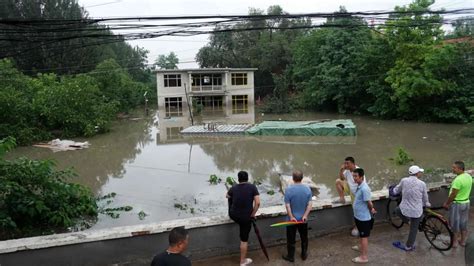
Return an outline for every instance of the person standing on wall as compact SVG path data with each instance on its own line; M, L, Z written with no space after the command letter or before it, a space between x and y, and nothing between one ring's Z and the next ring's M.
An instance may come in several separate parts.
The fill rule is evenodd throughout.
M423 207L430 207L431 205L429 201L426 184L420 179L424 171L421 167L414 165L408 168L409 176L402 179L398 185L393 188L393 194L402 194L402 201L395 211L405 223L410 223L410 229L408 239L404 246L399 240L392 244L396 247L406 251L411 251L414 249L414 245L418 231L419 224L421 220L423 212Z
M155 256L152 261L151 266L192 266L191 261L186 257L181 254L187 249L189 241L189 235L187 231L184 227L178 227L172 229L169 234L169 246L167 250Z
M240 234L240 265L247 265L252 263L252 259L245 257L247 256L248 242L249 234L251 230L251 222L254 218L260 205L260 199L258 190L255 185L248 183L248 173L244 171L240 171L238 174L238 184L233 185L228 191L226 196L229 200L230 207L229 210L229 215L231 219L239 225Z
M377 214L371 200L371 191L369 187L365 181L364 183L364 171L361 167L353 170L353 178L358 186L355 192L353 206L354 218L356 226L359 232L360 241L360 245L353 246L352 249L356 251L360 251L360 256L352 259L354 263L368 263L368 238L372 229L374 220L371 216Z
M292 225L286 227L287 239L287 255L283 255L282 258L287 261L294 262L296 233L298 230L301 241L301 256L302 260L306 260L308 256L308 226L307 222L308 216L312 208L312 192L308 185L301 183L304 174L299 170L293 172L293 180L294 184L290 185L285 191L284 199L287 212L287 220L292 221L302 221L302 224Z
M453 248L458 246L458 244L464 247L468 236L468 230L467 232L470 204L470 195L473 181L471 176L467 173L465 173L465 166L463 161L456 161L452 166L452 171L457 175L453 181L452 181L448 199L443 206L444 208L449 210L448 219L449 217L449 223L454 233Z
M336 189L340 198L332 203L339 204L345 204L345 195L350 195L353 204L355 193L357 189L358 185L354 180L353 175L353 171L359 167L355 163L355 159L350 156L345 158L344 162L341 167L339 171L339 177L336 181ZM351 231L352 236L358 236L359 234L355 225ZM365 177L363 177L363 182L365 182Z

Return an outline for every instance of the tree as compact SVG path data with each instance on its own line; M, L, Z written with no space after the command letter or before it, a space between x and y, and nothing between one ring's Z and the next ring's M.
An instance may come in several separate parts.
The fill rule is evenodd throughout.
M79 4L77 0L3 0L0 5L0 19L5 20L0 26L0 59L9 58L15 61L17 67L27 75L33 76L39 73L73 74L89 72L95 68L98 63L108 59L115 59L123 68L127 69L134 79L143 82L149 82L151 77L146 68L146 50L128 45L123 38L115 35L105 27L88 21L88 14ZM46 20L59 20L60 24L53 21L49 22ZM61 22L61 20L68 20L68 22Z
M143 95L147 88L143 83L133 81L130 75L113 59L109 59L98 64L95 70L89 73L95 80L98 84L100 91L107 103L116 103L120 112L127 112L132 108L143 102Z
M254 67L259 69L255 72L255 84L256 88L255 92L257 96L264 96L273 94L275 83L273 79L274 75L282 75L292 59L292 54L291 45L298 37L304 35L307 29L287 29L307 26L311 24L310 19L289 19L285 18L265 19L258 19L254 18L238 23L232 27L228 26L217 26L211 35L208 44L200 49L196 57L196 61L203 67ZM278 5L268 7L266 14L271 15L281 15L287 13ZM255 16L264 15L265 11L257 9L251 8L248 13ZM229 32L228 29L235 29L235 32ZM285 87L285 92L289 89Z
M300 38L293 48L293 60L292 68L294 80L299 91L303 94L304 106L316 109L334 110L342 113L351 112L366 112L372 99L366 90L371 80L380 73L375 60L370 60L370 56L375 54L373 50L379 49L375 44L377 38L367 25L362 19L345 15L346 11L342 6L339 12L345 14L327 20L323 29L314 30L307 36Z
M179 60L177 56L174 52L171 52L167 55L159 55L157 59L155 61L155 66L160 68L161 69L176 69L178 68Z
M60 132L63 137L86 136L91 136L99 133L108 131L117 111L117 102L105 102L96 80L88 75L81 75L74 77L65 77L59 78L54 74L44 74L39 76L32 83L36 93L35 97L33 101L33 105L41 123L46 129Z
M395 60L385 76L387 86L381 82L377 83L383 86L370 86L368 90L374 97L373 105L369 109L373 114L386 118L394 118L426 121L449 122L466 122L472 120L474 100L472 88L473 63L468 59L473 50L473 43L449 44L443 43L442 17L438 15L424 15L419 13L429 11L429 6L435 1L427 0L416 0L407 6L394 8L398 13L391 15L384 28L383 32L388 44L387 51L392 51Z
M460 18L455 20L452 24L453 28L454 26L454 31L446 37L452 37L456 38L461 37L469 37L474 38L474 22L471 17L468 17L464 18Z
M426 114L426 110L432 103L426 99L436 98L446 87L447 83L441 81L426 71L423 67L425 62L435 50L435 46L440 44L440 40L442 36L441 23L442 18L438 15L423 15L409 12L429 11L429 6L435 2L432 0L416 0L407 6L400 7L396 6L395 10L404 13L398 13L390 16L390 20L386 23L387 28L385 32L389 43L395 53L396 58L394 66L389 70L386 80L390 85L390 91L391 99L394 103L397 116L407 119L418 119L429 120Z

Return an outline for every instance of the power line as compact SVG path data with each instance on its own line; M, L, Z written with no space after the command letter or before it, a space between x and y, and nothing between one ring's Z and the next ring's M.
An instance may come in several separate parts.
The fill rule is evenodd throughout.
M463 9L443 10L398 11L379 11L363 12L364 11L349 12L310 13L290 14L262 15L195 15L173 16L153 16L131 17L117 17L70 19L0 19L0 23L5 24L32 23L48 24L49 23L57 24L64 23L94 23L120 21L140 21L163 20L184 20L207 19L220 19L224 18L233 19L257 19L261 20L282 19L311 18L335 18L359 16L363 17L364 16L374 15L378 16L401 15L436 15L472 13L474 8L461 8Z
M14 24L15 29L0 29L0 33L7 32L7 36L17 32L19 37L2 38L0 34L0 41L15 42L19 45L8 45L0 48L11 48L2 50L2 57L12 57L34 52L38 49L52 53L58 51L50 56L58 56L75 49L79 49L91 46L112 44L126 40L144 40L166 36L180 36L185 37L206 34L215 34L251 31L278 30L305 30L317 28L351 29L364 28L383 30L387 28L420 27L453 23L448 19L437 18L430 20L414 21L410 18L378 18L379 14L391 14L404 15L441 13L448 14L466 12L472 12L474 9L460 9L449 11L445 10L441 11L397 12L381 12L321 13L270 15L256 15L238 16L230 15L222 16L218 15L204 16L181 16L172 18L192 17L200 19L204 18L226 18L220 20L204 22L190 22L155 25L151 24L120 24L115 28L94 25L95 21L90 19L74 20L62 20L70 23L51 29L42 27L46 24L36 20L29 21L23 20ZM251 22L263 22L267 19L288 18L309 18L314 19L315 15L328 18L345 18L356 22L348 23L332 21L321 24L298 24L293 21L287 26L271 26L267 24L260 26L253 26ZM148 32L137 32L113 34L110 29L123 29L122 25L128 29L144 29ZM90 41L84 43L71 43L64 47L65 42L70 42L77 39L86 40L98 40L94 42ZM392 20L408 22L402 25L386 24ZM372 19L376 18L379 22L368 25L364 19ZM33 47L22 48L20 43L35 43ZM85 33L81 33L81 28L71 27L79 21ZM70 32L74 29L73 34L62 36L56 33ZM354 16L354 14L371 14L363 18ZM164 29L153 31L147 30L154 27L159 28L164 27ZM6 21L12 22L13 20L0 20L0 25ZM57 43L63 44L59 47L51 46ZM121 18L109 18L115 21ZM53 20L56 24L61 20ZM50 23L52 20L42 20ZM95 31L86 31L91 28ZM144 17L149 20L154 18ZM466 19L474 19L471 16ZM215 28L205 29L212 26ZM153 17L161 19L164 17Z

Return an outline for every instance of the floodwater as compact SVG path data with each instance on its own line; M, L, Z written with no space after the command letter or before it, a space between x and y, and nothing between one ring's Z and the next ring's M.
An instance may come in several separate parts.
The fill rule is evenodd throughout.
M366 170L366 178L374 191L405 177L408 166L397 166L390 158L395 157L397 148L403 146L419 165L426 169L449 168L453 160L474 160L474 140L460 137L460 131L467 127L463 125L437 124L379 120L368 117L306 112L286 115L268 115L255 112L251 106L246 114L232 114L231 109L194 118L196 124L214 121L221 123L256 123L266 120L280 120L352 119L357 127L358 137L319 137L247 137L241 136L219 137L182 137L178 130L191 124L187 110L183 112L183 117L165 119L163 110L144 118L142 112L136 114L133 119L124 119L117 122L111 132L87 139L91 144L89 149L53 153L50 149L33 147L20 147L10 153L8 158L23 156L38 159L54 159L59 168L73 167L79 176L73 181L87 186L98 196L113 192L117 194L110 207L130 205L133 211L122 213L117 220L102 214L93 228L100 228L153 222L195 216L201 216L227 213L224 184L212 185L208 182L210 174L214 174L224 179L229 176L236 178L237 171L247 170L253 180L258 180L263 206L282 204L282 196L279 190L279 174L289 175L294 169L300 169L320 187L320 198L336 197L334 184L340 166L346 156L354 156L358 165ZM427 182L442 181L442 174L426 174ZM142 211L148 215L142 221L137 214Z

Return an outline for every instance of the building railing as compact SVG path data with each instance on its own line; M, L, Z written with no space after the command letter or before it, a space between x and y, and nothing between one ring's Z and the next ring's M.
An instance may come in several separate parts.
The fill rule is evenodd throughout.
M191 89L192 92L201 92L218 91L223 91L225 86L221 85L200 85L198 86L192 86Z

